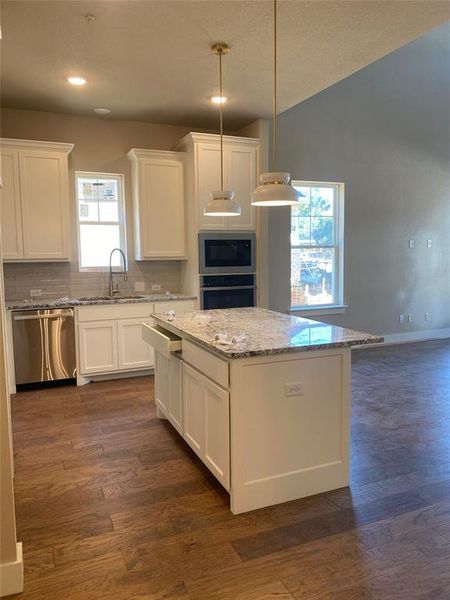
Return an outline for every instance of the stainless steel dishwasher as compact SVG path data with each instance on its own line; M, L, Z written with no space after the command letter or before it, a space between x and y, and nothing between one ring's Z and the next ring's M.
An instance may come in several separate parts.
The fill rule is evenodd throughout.
M74 311L71 306L59 309L49 309L13 311L13 333L16 385L21 386L45 382L51 382L72 383L76 375L76 355L75 344Z

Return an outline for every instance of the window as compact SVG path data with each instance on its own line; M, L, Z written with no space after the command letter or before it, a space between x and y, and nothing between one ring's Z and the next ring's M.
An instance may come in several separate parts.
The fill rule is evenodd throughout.
M103 270L109 267L109 258L111 251L115 248L121 248L126 256L126 243L123 192L123 176L119 174L114 175L98 173L78 172L74 175L76 179L76 189L79 259L80 270ZM113 256L113 266L120 266L120 254L116 252Z
M307 182L294 181L293 186L303 194L298 205L292 207L291 216L291 307L299 309L318 308L343 304L343 225L344 187L343 183Z

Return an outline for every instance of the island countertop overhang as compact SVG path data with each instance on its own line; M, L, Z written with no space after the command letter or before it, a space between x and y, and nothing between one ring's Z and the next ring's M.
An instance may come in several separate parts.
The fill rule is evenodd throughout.
M336 349L359 345L379 343L383 341L382 337L352 330L310 319L303 318L258 308L239 308L233 309L201 310L177 314L154 314L153 318L157 324L182 338L190 341L228 360L247 358L255 356L266 356L290 353Z

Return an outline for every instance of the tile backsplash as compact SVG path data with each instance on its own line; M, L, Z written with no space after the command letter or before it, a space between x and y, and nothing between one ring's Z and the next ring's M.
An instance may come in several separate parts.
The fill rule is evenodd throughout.
M71 263L4 263L5 297L7 301L29 299L31 289L41 289L41 298L60 298L66 296L74 298L85 296L108 295L109 277L109 272L80 272L77 261ZM152 293L151 286L160 284L162 292L170 291L176 293L181 292L180 261L138 261L129 260L128 282L120 276L115 277L121 293L144 293L135 291L134 286L135 282L145 282L145 293Z

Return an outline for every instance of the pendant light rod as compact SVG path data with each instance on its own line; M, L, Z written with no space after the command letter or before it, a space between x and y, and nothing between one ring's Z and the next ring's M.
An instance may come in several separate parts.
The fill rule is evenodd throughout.
M251 204L255 206L288 206L297 205L299 201L299 196L304 195L292 188L290 172L277 172L277 0L273 0L273 84L272 107L273 112L272 135L272 168L270 172L260 173L260 185L253 191Z
M224 174L223 157L223 101L221 101L219 105L220 133L220 166L221 186L221 190L225 189L224 188L224 179L223 172ZM222 63L222 59L223 51L221 50L218 55L219 57L219 95L223 100L223 86Z
M229 47L226 43L220 42L213 44L210 48L213 54L219 56L219 80L220 92L219 101L220 131L220 184L221 190L211 191L211 199L206 206L204 210L204 215L214 217L232 217L241 215L241 206L234 200L235 192L230 190L224 190L224 176L223 123L223 80L222 57L230 51Z
M277 0L273 0L273 24L274 22L273 31L273 61L274 65L273 72L273 115L272 138L272 170L277 172Z
M222 60L222 56L230 51L230 47L225 43L216 43L211 46L211 51L219 57L219 95L222 100L223 98L223 77ZM220 135L220 167L221 187L222 192L224 188L224 176L223 153L223 100L219 104L219 113Z

